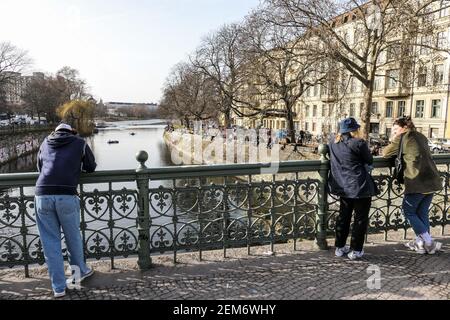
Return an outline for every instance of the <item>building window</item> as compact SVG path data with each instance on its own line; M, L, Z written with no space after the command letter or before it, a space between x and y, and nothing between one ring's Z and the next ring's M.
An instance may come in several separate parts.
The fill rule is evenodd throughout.
M313 117L317 117L317 111L318 109L316 105L314 105L313 108Z
M374 90L377 91L381 90L382 88L382 76L376 76L374 82Z
M433 76L433 85L439 85L443 84L443 77L444 67L441 63L441 65L435 65L433 71L434 69Z
M371 114L375 116L377 116L379 112L378 111L378 102L372 102L371 110Z
M434 139L439 138L439 128L430 128L429 138L430 138Z
M386 117L388 118L392 118L393 116L393 104L394 102L392 101L388 101L386 104Z
M392 128L386 128L386 133L385 133L387 137L390 137L392 133Z
M350 105L349 116L352 117L356 116L355 115L355 108L356 108L354 103L353 103L351 104Z
M306 106L305 109L306 118L307 117L311 116L310 115L310 106Z
M370 126L370 133L378 134L379 132L379 123L371 123Z
M314 97L317 97L319 94L319 85L316 84L314 87Z
M418 73L418 87L423 87L427 85L427 68L425 67L420 67Z
M449 5L448 0L441 0L440 4L440 8L441 8L439 13L439 17L442 18L449 15Z
M440 117L441 101L442 100L432 100L432 111L431 118L438 118Z
M327 109L326 111L327 106L326 105L322 105L322 116L325 117L326 117L327 113Z
M398 58L400 55L400 45L398 44L393 44L388 47L386 57L387 62L394 61L392 60L398 59Z
M423 36L421 37L421 41L420 54L422 55L426 55L428 54L430 50L429 49L431 42L430 36Z
M305 124L305 131L308 131L309 129L309 124L307 121Z
M352 93L356 92L356 82L354 78L352 77L350 80L350 92Z
M446 32L439 32L437 35L437 45L438 49L444 49L446 44Z
M325 84L321 84L320 87L320 95L322 96L326 96L328 94L328 90Z
M424 117L424 113L425 101L423 100L420 100L416 101L416 110L415 117L418 118L422 118Z
M405 115L406 107L406 101L399 101L398 104L398 108L397 112L398 110L397 116L400 117L404 116Z
M396 88L398 86L399 76L399 70L388 70L386 74L387 88L390 89Z
M312 126L312 131L315 132L316 132L316 123L313 123Z

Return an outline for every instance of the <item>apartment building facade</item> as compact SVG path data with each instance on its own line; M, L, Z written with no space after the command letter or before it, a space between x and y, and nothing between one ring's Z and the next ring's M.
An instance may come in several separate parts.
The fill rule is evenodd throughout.
M394 48L382 54L380 58L381 67L377 74L374 86L373 100L370 110L371 114L370 133L390 136L394 119L403 115L411 115L417 129L429 138L450 138L450 114L449 110L450 101L449 97L450 87L450 53L442 51L432 51L424 47L416 46L414 56L409 67L410 79L409 83L405 84L400 81L402 71L399 62L402 58ZM316 135L337 132L339 121L346 117L351 116L360 121L361 110L364 106L364 90L362 84L348 73L344 72L332 79L333 83L315 85L307 90L295 107L295 117L294 126L295 130L304 130ZM419 41L437 41L433 45L442 49L447 48L450 43L450 9L445 7L433 14L437 27L437 33L434 39L419 39ZM235 119L236 124L249 127L261 126L273 129L286 129L286 119L282 117L270 116L259 119ZM355 41L354 22L342 15L346 22L341 24L338 31L343 31L350 37L350 41Z
M21 105L23 102L22 97L27 87L31 82L35 78L39 77L43 78L44 74L40 72L35 72L31 75L23 75L20 73L14 72L10 72L8 76L9 80L5 87L5 99L7 104L12 106L17 105Z

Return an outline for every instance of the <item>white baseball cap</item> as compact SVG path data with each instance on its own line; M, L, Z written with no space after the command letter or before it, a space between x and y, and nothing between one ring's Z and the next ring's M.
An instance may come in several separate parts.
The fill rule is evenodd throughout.
M56 129L55 130L55 131L64 130L73 131L72 127L70 125L63 123L59 125L58 125Z

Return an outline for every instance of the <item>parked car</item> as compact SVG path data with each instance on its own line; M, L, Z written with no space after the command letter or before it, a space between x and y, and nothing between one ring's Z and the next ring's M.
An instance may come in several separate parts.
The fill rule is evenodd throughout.
M444 149L442 144L434 142L429 139L428 140L428 145L432 153L439 153L443 151Z
M432 142L437 144L442 145L443 149L448 150L450 150L450 139L440 138L434 138L436 139L431 139Z
M9 120L0 120L0 127L5 127L10 125L10 124Z
M14 124L19 125L23 125L27 124L27 118L28 118L27 116L17 115L12 119L11 123L12 122Z

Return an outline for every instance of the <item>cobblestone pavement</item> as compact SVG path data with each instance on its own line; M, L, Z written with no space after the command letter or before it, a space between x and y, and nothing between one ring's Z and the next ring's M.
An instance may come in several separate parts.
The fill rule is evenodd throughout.
M238 249L228 250L227 258L223 258L223 251L207 252L203 253L204 261L198 262L198 253L179 254L179 264L173 265L171 256L153 257L154 267L150 271L144 272L137 271L135 259L116 260L116 269L111 270L109 262L104 261L90 263L96 271L95 275L84 283L82 290L70 291L64 300L94 299L99 300L122 299L141 299L164 300L178 299L195 300L257 300L366 299L433 299L446 300L450 299L450 236L445 236L438 239L444 243L443 251L436 255L420 255L408 250L399 242L374 242L366 245L366 254L362 260L356 261L334 257L334 250L322 251L316 250L311 242L301 242L295 252L291 244L275 245L276 255L270 255L269 246L252 248L252 255L247 255L247 249ZM26 279L22 270L0 270L0 299L52 299L48 277L44 267L32 268L31 278ZM368 280L374 273L369 270L377 266L381 273L381 289L368 289Z

